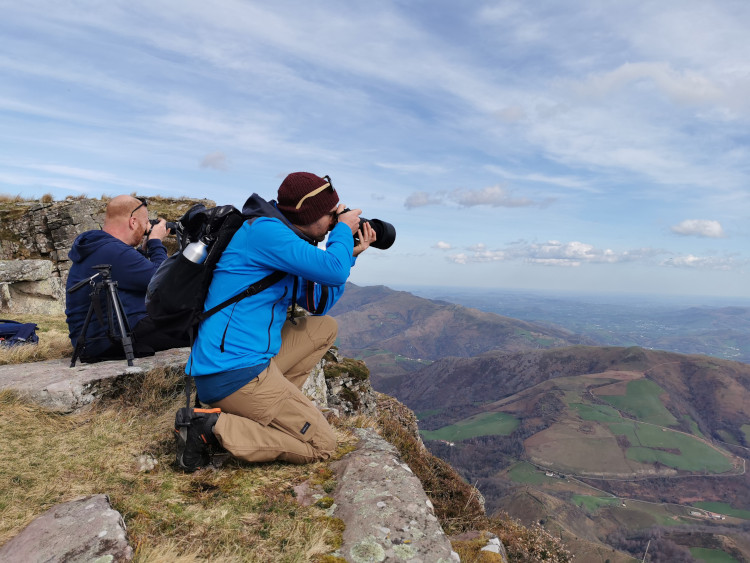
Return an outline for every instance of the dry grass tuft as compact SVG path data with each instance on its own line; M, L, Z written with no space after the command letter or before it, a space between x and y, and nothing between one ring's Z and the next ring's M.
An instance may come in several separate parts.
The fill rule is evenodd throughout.
M116 509L123 514L138 561L251 561L310 561L331 552L340 541L341 531L336 521L325 516L324 510L316 506L302 507L296 503L293 486L316 478L324 488L330 488L332 478L325 463L297 466L280 463L250 464L231 459L219 470L209 469L186 475L172 468L175 454L173 436L174 413L183 402L181 370L158 369L133 382L131 388L116 398L98 403L90 412L62 416L45 410L8 391L0 392L0 406L4 415L0 420L0 433L4 438L3 454L0 458L0 545L13 536L37 516L54 505L84 495L107 493ZM139 470L139 458L148 456L158 462L152 471ZM338 429L344 451L354 439L343 429Z
M50 359L71 358L73 351L67 332L61 333L56 330L51 330L41 335L38 344L26 344L9 347L5 346L0 347L0 365L20 364L41 361Z
M73 348L68 337L68 326L65 321L65 315L11 315L8 319L22 323L36 323L40 329L36 331L39 338L38 344L26 344L10 347L0 346L0 366L12 364L23 364L31 362L40 362L44 360L56 360L62 358L70 358L73 354Z
M40 341L36 344L21 345L10 347L0 347L0 365L16 364L34 362L52 359L68 358L72 357L73 350L69 339L67 326L64 315L44 316L40 315L17 314L4 318L25 323L34 323L38 325L37 333Z
M30 201L18 194L14 196L9 194L2 193L0 196L0 203L13 203L25 201Z

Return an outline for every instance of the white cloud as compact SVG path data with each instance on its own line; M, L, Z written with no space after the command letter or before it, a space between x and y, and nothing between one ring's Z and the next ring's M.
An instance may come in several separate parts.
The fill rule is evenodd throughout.
M587 263L594 264L610 264L646 260L664 252L656 249L644 248L618 252L611 249L601 249L589 244L577 241L564 242L552 240L544 243L534 243L523 241L516 242L503 249L490 250L482 243L466 248L467 252L457 253L447 258L454 262L464 264L472 262L483 262L503 260L518 260L530 263L551 266L577 267Z
M734 269L743 263L731 257L706 257L696 256L692 254L680 256L662 261L659 265L671 267L711 270L729 271Z
M432 247L441 250L450 250L452 247L452 245L446 242L443 241L439 241Z
M713 220L695 220L685 220L678 224L671 227L671 231L678 235L714 238L722 238L726 236L720 222Z
M506 260L507 256L505 252L501 250L492 250L484 249L482 250L476 250L470 254L462 253L454 254L447 257L449 261L461 264L483 262L493 262Z
M404 205L409 208L431 205L449 205L454 204L463 207L485 206L494 207L508 207L543 206L550 201L537 202L527 198L514 198L507 189L498 185L475 190L463 189L459 188L448 192L442 192L431 193L424 191L415 192L408 196Z
M405 206L410 209L417 207L422 207L430 205L439 205L443 203L443 195L439 193L435 195L425 191L418 191L409 195L405 201Z
M578 86L579 92L586 95L591 94L602 98L617 94L627 87L644 81L652 84L674 103L681 104L702 104L718 101L722 95L721 89L705 76L694 71L686 70L681 72L674 69L668 64L663 62L648 62L632 63L628 62L611 71L592 75L585 81Z
M377 166L385 169L403 173L433 175L438 175L446 173L446 168L438 164L426 163L396 163L380 162L374 164Z
M201 168L212 168L218 170L227 170L228 167L227 158L225 154L221 152L214 152L206 155L203 159L201 163Z
M449 198L462 206L469 207L483 205L487 205L493 207L517 207L535 205L532 200L525 198L513 198L504 187L497 185L477 190L471 190L459 189L455 190L449 194Z

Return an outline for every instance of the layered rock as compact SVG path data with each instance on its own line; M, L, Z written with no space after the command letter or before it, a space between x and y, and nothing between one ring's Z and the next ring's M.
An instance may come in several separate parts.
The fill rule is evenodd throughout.
M107 199L70 198L60 202L20 201L8 201L0 203L0 313L58 314L64 311L64 288L70 266L68 254L76 237L82 232L99 229L103 226ZM148 208L154 213L175 220L195 203L202 203L208 207L216 205L209 200L155 198ZM166 240L168 250L175 250L176 242Z

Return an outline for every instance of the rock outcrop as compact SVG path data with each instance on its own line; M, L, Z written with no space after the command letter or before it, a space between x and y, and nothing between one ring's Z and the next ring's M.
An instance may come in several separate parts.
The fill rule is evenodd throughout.
M337 552L347 560L358 563L384 561L411 561L416 560L446 563L459 560L441 526L419 480L401 459L394 446L383 439L373 429L355 429L361 441L356 450L332 465L337 475L337 487L334 493L336 504L334 515L346 523L342 546Z
M36 315L62 314L64 312L65 296L64 282L55 268L55 264L50 260L30 259L28 260L0 260L0 311L11 313L20 313Z
M34 520L16 536L0 547L0 561L15 562L100 562L117 563L129 561L133 558L133 550L127 541L125 524L121 515L112 508L106 495L100 494L82 498L57 505Z

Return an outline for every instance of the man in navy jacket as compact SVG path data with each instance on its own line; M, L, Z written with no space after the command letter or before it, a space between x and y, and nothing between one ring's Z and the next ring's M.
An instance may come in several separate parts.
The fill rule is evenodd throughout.
M240 292L249 285L276 271L286 272L286 276L269 288L220 311L202 322L186 369L194 378L200 400L217 410L199 410L194 414L185 437L177 433L178 447L177 465L187 471L193 471L209 463L207 445L222 446L236 457L252 462L278 460L303 463L329 458L336 446L335 435L320 412L300 390L311 370L334 343L337 333L337 321L325 314L341 295L357 256L377 238L369 223L360 224L361 209L346 210L329 178L306 172L288 174L278 189L278 201L267 202L254 193L244 205L243 214L251 218L236 232L217 264L205 304L205 310ZM313 314L288 321L287 310L295 302ZM317 247L327 237L325 249ZM179 419L175 425L180 428L185 421Z
M163 218L152 228L148 220L147 199L121 195L110 200L107 206L103 228L82 233L76 238L68 255L72 263L67 280L67 288L98 273L92 267L101 264L111 264L111 279L116 281L118 293L126 316L133 333L135 355L139 357L153 355L155 351L189 345L189 340L186 335L172 334L156 329L146 312L145 301L146 290L150 279L168 255L161 241L167 235L166 222ZM90 321L81 357L83 361L123 358L124 354L121 342L116 338L113 342L107 335L107 327L100 324L97 315L93 315ZM82 329L90 303L90 291L85 287L66 295L66 314L71 342L75 348ZM103 290L100 295L102 311L106 313L105 296L107 291ZM139 245L143 251L136 250Z

